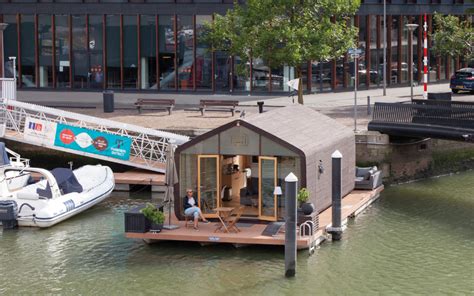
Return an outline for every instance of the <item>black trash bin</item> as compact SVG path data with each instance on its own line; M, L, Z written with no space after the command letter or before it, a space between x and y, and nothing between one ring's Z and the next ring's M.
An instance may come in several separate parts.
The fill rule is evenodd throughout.
M114 92L110 90L107 90L103 92L103 109L104 113L110 113L114 112Z
M258 101L257 104L259 109L259 113L263 113L263 109L264 101Z
M447 101L451 101L452 98L451 93L452 92L440 92L438 93L428 93L428 100L438 100Z

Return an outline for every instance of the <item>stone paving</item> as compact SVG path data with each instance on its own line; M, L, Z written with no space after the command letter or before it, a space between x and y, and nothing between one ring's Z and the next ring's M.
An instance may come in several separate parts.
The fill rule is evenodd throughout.
M175 93L115 93L115 101L116 109L114 113L104 113L102 109L102 92L77 92L19 91L18 100L44 105L51 105L63 109L89 115L157 129L172 130L176 132L194 130L198 133L222 125L239 117L241 112L245 110L245 117L258 112L257 101L265 101L264 111L292 104L292 97L284 96L260 95L236 95L196 93L189 94ZM306 105L339 121L349 127L354 128L354 91L347 92L325 93L308 94L303 97ZM382 96L382 89L363 90L358 92L357 125L357 130L365 130L370 116L367 113L367 96L371 97L371 106L375 102L397 102L410 100L410 87L400 87L398 88L387 88L387 96ZM133 104L138 97L143 98L174 98L178 106L170 117L166 111L145 110L139 115ZM230 112L209 112L203 117L197 109L200 99L239 100L240 104L236 114L233 118ZM449 83L429 85L429 91L436 92L450 92ZM474 95L467 94L453 94L453 100L474 101ZM415 86L414 91L414 98L422 98L422 86Z

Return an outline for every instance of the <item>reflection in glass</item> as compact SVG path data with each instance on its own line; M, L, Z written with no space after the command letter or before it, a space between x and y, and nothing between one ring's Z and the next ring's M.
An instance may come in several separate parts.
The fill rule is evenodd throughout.
M276 164L276 159L270 159L260 158L260 186L261 199L260 216L270 217L274 217L276 209L275 200L274 189L276 185L276 172L275 168Z
M124 88L137 88L138 62L138 46L137 23L137 16L125 15L123 18L123 36L124 40L123 53L123 73L124 79L123 84Z
M250 91L250 69L248 64L246 65L241 65L242 61L239 56L235 56L233 60L234 60L233 71L232 80L233 78L233 89L236 90L246 91Z
M270 69L264 62L261 58L253 58L252 61L252 75L253 91L265 91L263 92L269 91Z
M72 32L73 54L73 72L74 80L73 78L75 88L88 88L89 80L89 64L87 52L86 20L85 15L72 15Z
M141 82L141 89L157 89L156 78L156 35L155 16L149 15L140 15L140 44Z
M391 55L390 74L390 78L388 82L390 84L395 84L399 83L398 80L398 43L399 21L399 16L392 16L392 23L390 28L388 29L391 29Z
M177 52L178 72L178 76L179 88L184 90L189 89L193 89L193 81L194 55L193 48L194 36L193 21L193 17L189 15L180 15L178 19L178 27L177 38L178 43Z
M231 64L232 60L230 55L226 52L220 51L216 51L215 54L216 59L215 62L215 85L216 91L230 91L230 74Z
M94 15L89 15L89 37L88 48L90 68L89 67L90 85L91 88L103 88L104 77L103 66L103 32L102 16Z
M21 24L20 28L21 48L20 47L21 53L21 79L22 87L35 87L36 76L35 73L35 47L31 45L35 37L35 32L34 15L21 15Z
M160 81L160 89L175 89L175 50L174 17L167 15L159 15L159 59Z
M120 53L120 17L117 15L106 15L106 38L107 48L106 46L107 54L107 88L121 88L121 81L120 74L121 76Z
M39 15L38 20L38 36L39 58L39 87L52 87L52 59L53 49L52 36L51 15Z
M366 21L367 17L362 15L360 16L359 17L359 42L358 46L362 51L362 52L358 60L358 82L359 86L361 86L366 85L367 77L367 65L365 56L366 50L371 50L366 48L367 32L367 25Z
M216 213L212 210L218 207L218 174L217 176L218 158L216 157L199 157L199 172L200 182L199 186L200 194L200 207L203 214L209 214Z
M70 47L69 30L68 15L55 15L55 33L56 64L56 87L63 88L70 87L70 68L69 53Z
M409 78L409 71L408 73L409 68L408 66L410 61L408 60L410 59L409 52L409 36L410 36L408 28L406 26L409 22L408 16L402 16L403 21L402 26L402 41L401 46L402 46L401 65L401 83L408 82Z
M4 41L4 67L5 71L4 76L8 78L12 78L14 74L13 67L13 62L9 60L8 56L9 57L13 56L17 57L18 53L17 31L16 16L12 15L3 15L3 22L9 24L3 33Z
M196 15L196 36L197 40L196 55L196 65L195 69L196 73L196 89L212 89L212 54L209 49L209 45L205 43L202 39L205 32L203 27L204 23L212 21L212 16L208 15Z

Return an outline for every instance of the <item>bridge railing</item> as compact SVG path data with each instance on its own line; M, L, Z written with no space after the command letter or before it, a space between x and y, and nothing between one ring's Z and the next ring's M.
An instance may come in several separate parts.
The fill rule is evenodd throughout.
M467 102L435 102L416 100L410 104L398 103L374 103L373 122L381 122L403 124L423 124L466 128L474 128L474 104Z
M162 172L164 171L164 164L166 160L166 148L168 141L172 140L178 145L190 140L187 136L151 129L143 127L75 113L57 109L11 100L4 100L0 102L0 124L5 130L2 131L5 137L20 141L24 140L25 125L27 118L38 119L49 122L69 125L127 137L131 139L130 156L129 160L125 161L97 155L87 154L88 156L129 165L141 168ZM55 146L48 147L48 148L62 150ZM79 154L83 154L76 151L68 151L69 152Z

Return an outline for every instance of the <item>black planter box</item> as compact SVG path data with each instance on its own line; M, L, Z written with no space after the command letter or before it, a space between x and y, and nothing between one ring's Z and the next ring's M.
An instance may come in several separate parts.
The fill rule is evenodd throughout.
M134 208L129 211L124 213L125 227L125 232L138 233L145 233L149 231L151 227L151 223L147 218L146 220L145 216L139 211L146 206L145 205L141 205ZM163 213L163 205L158 203L157 208Z
M134 208L129 211L124 213L125 223L125 232L138 233L144 233L149 231L151 226L151 222L147 219L145 217L140 211L145 206L140 206L135 208Z

